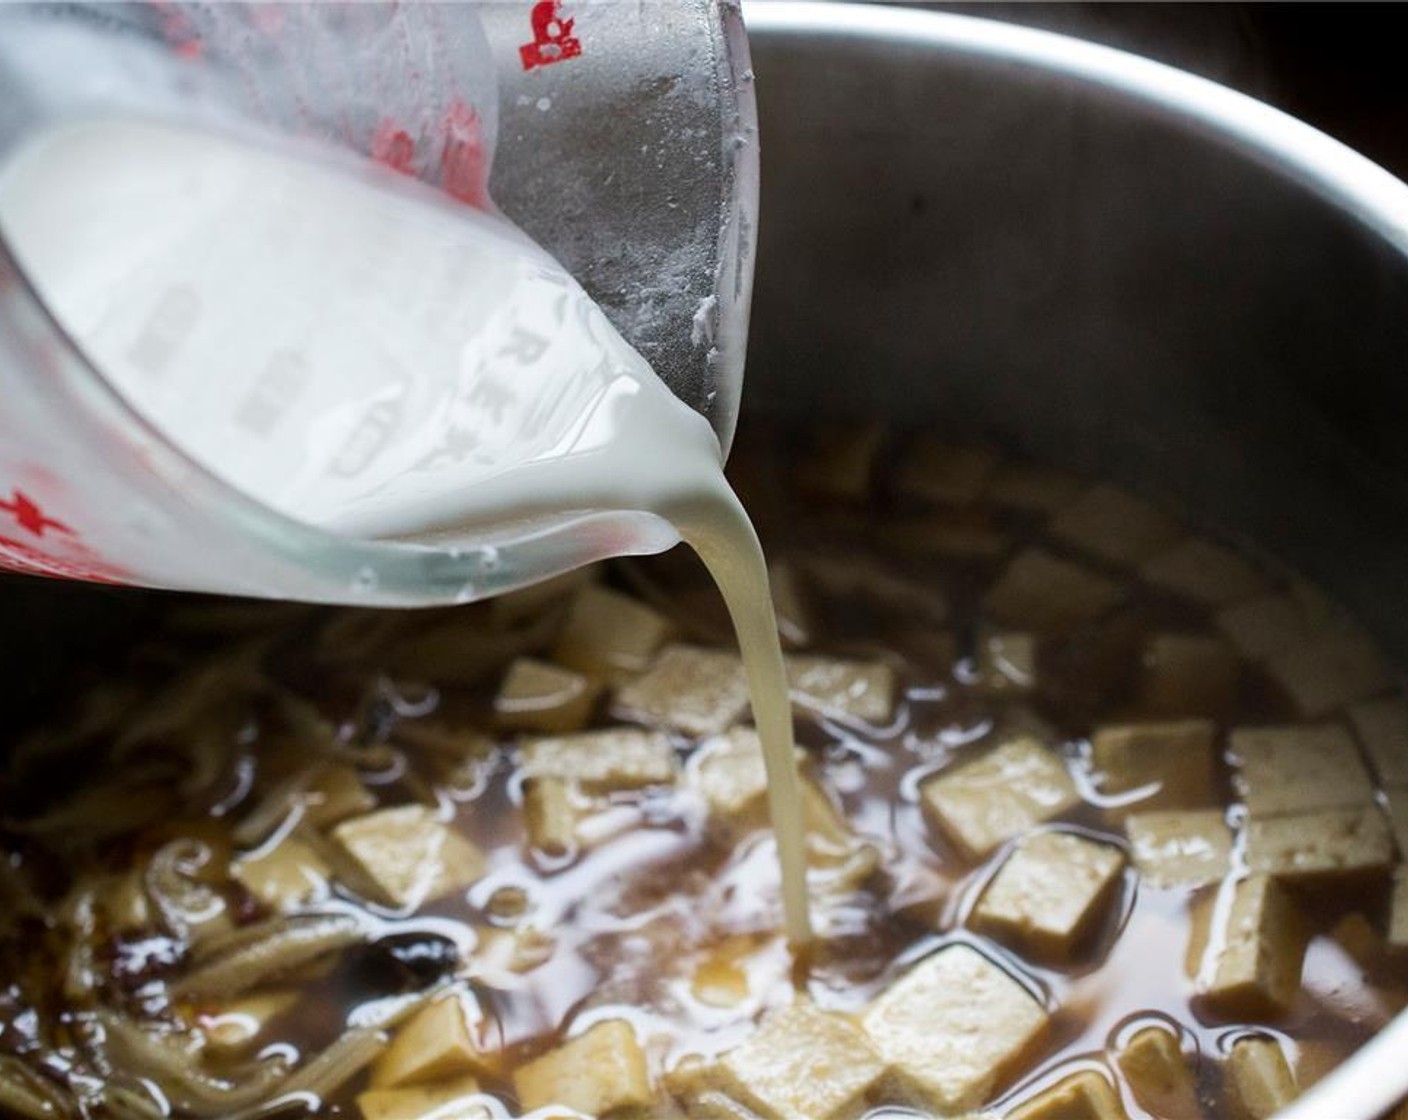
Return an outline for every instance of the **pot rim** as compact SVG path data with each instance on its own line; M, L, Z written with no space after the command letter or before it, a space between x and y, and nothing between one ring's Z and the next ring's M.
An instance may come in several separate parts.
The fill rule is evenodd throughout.
M1018 64L1114 94L1204 136L1210 142L1248 157L1271 173L1296 182L1373 233L1400 256L1408 260L1408 185L1373 161L1317 129L1265 103L1217 83L1131 53L1055 33L954 13L814 0L746 0L744 12L750 35L756 40L799 38L851 39ZM1338 1067L1276 1116L1278 1120L1322 1120L1326 1116L1372 1118L1391 1110L1408 1092L1408 1067L1400 1057L1408 1051L1408 1014L1406 1010Z

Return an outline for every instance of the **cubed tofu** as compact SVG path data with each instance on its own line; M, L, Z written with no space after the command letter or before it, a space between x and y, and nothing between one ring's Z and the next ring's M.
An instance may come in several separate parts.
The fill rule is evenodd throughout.
M1134 802L1140 812L1155 809L1192 809L1213 803L1215 796L1214 726L1210 721L1196 719L1178 721L1128 724L1099 728L1092 737L1092 759L1103 793L1117 795L1148 791Z
M986 500L997 506L1033 513L1050 514L1070 505L1080 493L1081 484L1075 477L1060 471L1024 463L1004 463L997 468L989 480L985 495Z
M614 729L527 740L519 748L519 759L522 772L527 778L550 777L580 786L586 793L597 794L674 783L677 767L675 752L667 737L661 733L629 728Z
M399 1028L389 1045L371 1068L371 1085L375 1088L398 1088L413 1084L444 1080L468 1074L493 1076L498 1071L500 1054L484 1050L472 1027L482 1020L473 996L455 992L425 1006Z
M794 565L778 559L769 564L769 584L780 636L788 648L801 648L810 644L815 626L812 608L801 577Z
M1408 949L1408 864L1400 864L1394 872L1387 942L1390 947L1397 950Z
M232 862L230 875L266 906L279 913L287 913L304 907L326 896L331 869L315 850L295 836L287 836L268 850L243 857Z
M573 598L565 621L552 650L552 660L565 667L613 683L619 683L646 669L672 630L669 620L659 612L631 597L605 587L589 585L580 589Z
M1290 1010L1299 990L1306 939L1300 914L1284 888L1268 875L1254 874L1230 887L1234 892L1221 937L1209 941L1214 958L1205 964L1199 988L1208 1005L1220 1015L1236 1019L1250 1019L1280 1015Z
M801 706L828 716L865 723L873 726L886 724L893 715L896 687L894 670L885 662L860 662L813 656L792 655L785 660L792 699Z
M1084 945L1105 916L1120 883L1125 858L1121 849L1067 832L1049 830L1033 833L1021 839L988 885L973 912L973 924L978 930L1025 952L1048 959L1066 959Z
M1208 608L1222 608L1259 597L1265 590L1265 581L1253 566L1230 549L1194 538L1190 538L1153 557L1140 568L1140 575L1150 584L1192 600Z
M473 1100L481 1091L478 1081L470 1074L429 1084L395 1088L370 1089L357 1095L356 1102L363 1120L491 1120L494 1115L488 1105Z
M886 430L883 424L873 421L838 425L824 425L815 430L810 451L797 463L796 474L798 488L808 493L844 501L860 501L868 496L872 488L876 457L886 438Z
M1201 1120L1202 1110L1199 1104L1193 1067L1174 1030L1161 1026L1149 1025L1136 1030L1116 1051L1116 1061L1137 1102L1152 1115L1165 1120Z
M1240 677L1241 663L1229 646L1219 638L1185 634L1168 633L1151 636L1143 648L1138 686L1138 703L1149 711L1168 716L1187 716L1222 713L1232 705Z
M1253 661L1263 662L1287 650L1308 644L1312 633L1312 627L1301 604L1290 595L1264 595L1223 609L1215 616L1218 627L1243 656Z
M506 729L558 734L579 730L590 720L601 689L599 682L580 673L530 658L517 658L509 665L494 702L495 717L499 726Z
M923 782L919 792L921 804L931 823L969 859L979 859L1001 844L1070 809L1080 801L1077 790L1063 762L1033 738L1025 737L1008 741L986 755Z
M950 445L928 437L918 437L904 456L895 478L896 488L902 493L951 506L966 506L978 501L1000 458L988 448Z
M884 543L901 554L939 557L958 562L989 561L999 558L1009 549L1010 539L992 524L991 519L973 512L963 513L945 511L940 513L929 513L888 521L878 528L877 534Z
M334 829L331 838L359 874L359 887L373 892L376 901L399 908L415 908L422 903L464 889L481 877L487 866L484 856L473 844L436 819L432 811L418 804L381 810L345 821Z
M884 1065L868 1039L848 1018L800 1000L789 1007L769 1014L754 1035L722 1058L720 1068L723 1089L765 1120L847 1120L858 1112L865 1097L883 1075Z
M1384 789L1390 820L1390 826L1396 847L1401 857L1408 859L1408 785L1396 785Z
M736 654L677 645L663 651L647 672L620 688L616 694L616 708L625 717L649 724L663 726L694 736L720 733L739 721L749 709L749 694L741 662Z
M708 743L691 759L690 782L705 798L709 807L711 825L731 835L738 835L766 825L768 821L767 774L760 741L756 730L750 727L736 727Z
M527 779L523 786L523 807L525 827L530 845L551 858L559 858L572 852L576 846L577 813L568 784L560 778L545 776Z
M981 635L978 640L974 660L974 685L979 691L993 695L1030 692L1037 685L1037 666L1038 638L1033 634L1016 631L999 631Z
M1016 556L986 594L983 603L988 612L1003 622L1041 632L1065 629L1105 614L1125 598L1126 590L1111 580L1071 561L1064 560L1038 549L1029 549Z
M303 821L314 828L328 828L349 817L368 812L376 806L376 798L363 783L358 773L352 766L332 765L324 768L308 783L303 792Z
M1066 1078L1007 1113L1007 1120L1129 1120L1110 1079L1100 1073L1087 1069Z
M1289 647L1271 657L1267 665L1268 671L1289 695L1303 716L1309 718L1321 717L1352 702L1365 699L1390 688L1394 682L1373 641L1361 633L1335 626L1301 644Z
M1102 484L1091 488L1051 521L1051 532L1057 537L1113 564L1128 566L1140 564L1168 548L1183 534L1177 521L1114 487Z
M889 616L899 616L920 624L939 624L949 615L949 604L944 592L931 581L908 577L873 557L848 554L843 557L820 553L807 556L801 560L809 577L825 596L839 600L860 599L877 612Z
M1257 817L1303 812L1309 810L1365 806L1373 801L1373 784L1355 742L1344 728L1336 724L1302 726L1280 726L1234 729L1229 736L1230 757L1238 772L1238 785L1251 816Z
M529 1111L556 1105L576 1110L592 1117L599 1117L618 1109L649 1106L654 1098L646 1057L630 1024L622 1019L600 1021L587 1030L538 1058L519 1067L513 1074L514 1089L524 1110Z
M1044 1029L1050 1017L1031 992L992 960L962 943L946 946L922 960L894 982L864 1011L860 1024L888 1065L902 1095L917 1106L945 1115L976 1109L992 1096Z
M1246 864L1253 871L1267 873L1285 881L1324 880L1385 871L1393 859L1393 844L1387 820L1377 805L1358 809L1327 810L1248 820L1245 828Z
M1232 1120L1266 1120L1296 1099L1297 1089L1292 1070L1278 1041L1266 1036L1249 1036L1238 1039L1233 1045L1225 1060L1225 1086L1227 1110Z
M1143 880L1151 886L1163 888L1200 886L1218 881L1226 874L1230 866L1232 835L1221 810L1132 813L1124 821L1134 862Z
M270 1023L299 1003L300 993L285 989L273 989L238 998L213 1009L203 1010L195 1019L205 1039L205 1052L213 1056L232 1057L247 1053L264 1034Z
M1396 696L1361 702L1350 706L1349 713L1360 740L1382 786L1408 785L1408 702L1401 696Z
M512 629L553 609L561 607L568 599L588 584L596 582L600 576L600 565L585 566L495 597L488 604L490 619L498 629Z

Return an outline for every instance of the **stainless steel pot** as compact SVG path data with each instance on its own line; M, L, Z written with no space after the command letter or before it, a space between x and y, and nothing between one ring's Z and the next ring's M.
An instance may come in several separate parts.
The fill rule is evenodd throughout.
M1321 583L1370 624L1402 664L1408 650L1408 186L1325 135L1231 90L1134 56L1043 32L932 11L784 2L746 6L757 76L763 158L760 246L744 411L883 413L994 442L1176 500L1195 518L1234 531ZM1303 1119L1374 1118L1408 1091L1408 1017L1402 1017L1284 1114Z

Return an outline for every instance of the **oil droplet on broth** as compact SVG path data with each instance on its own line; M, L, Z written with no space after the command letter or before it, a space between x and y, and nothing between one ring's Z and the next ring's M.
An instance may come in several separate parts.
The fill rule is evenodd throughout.
M707 422L677 399L559 264L505 222L384 178L278 155L225 138L143 121L60 123L24 143L0 169L0 231L51 310L118 391L171 441L231 485L288 516L352 538L432 539L437 547L468 547L483 526L528 517L549 519L589 511L637 511L665 518L700 555L724 595L738 638L766 760L788 938L798 949L810 941L800 791L787 686L764 562L752 525L723 477L719 445ZM350 585L361 596L378 589L377 572L364 567ZM482 548L478 565L486 573L502 566L497 549ZM702 307L696 331L706 336L710 308Z

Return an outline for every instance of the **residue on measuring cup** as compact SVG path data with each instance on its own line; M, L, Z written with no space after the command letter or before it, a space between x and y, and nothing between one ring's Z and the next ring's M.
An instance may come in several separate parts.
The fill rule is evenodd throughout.
M369 566L363 566L356 573L351 582L351 588L354 593L360 595L369 595L375 592L379 586L379 578L375 569Z

